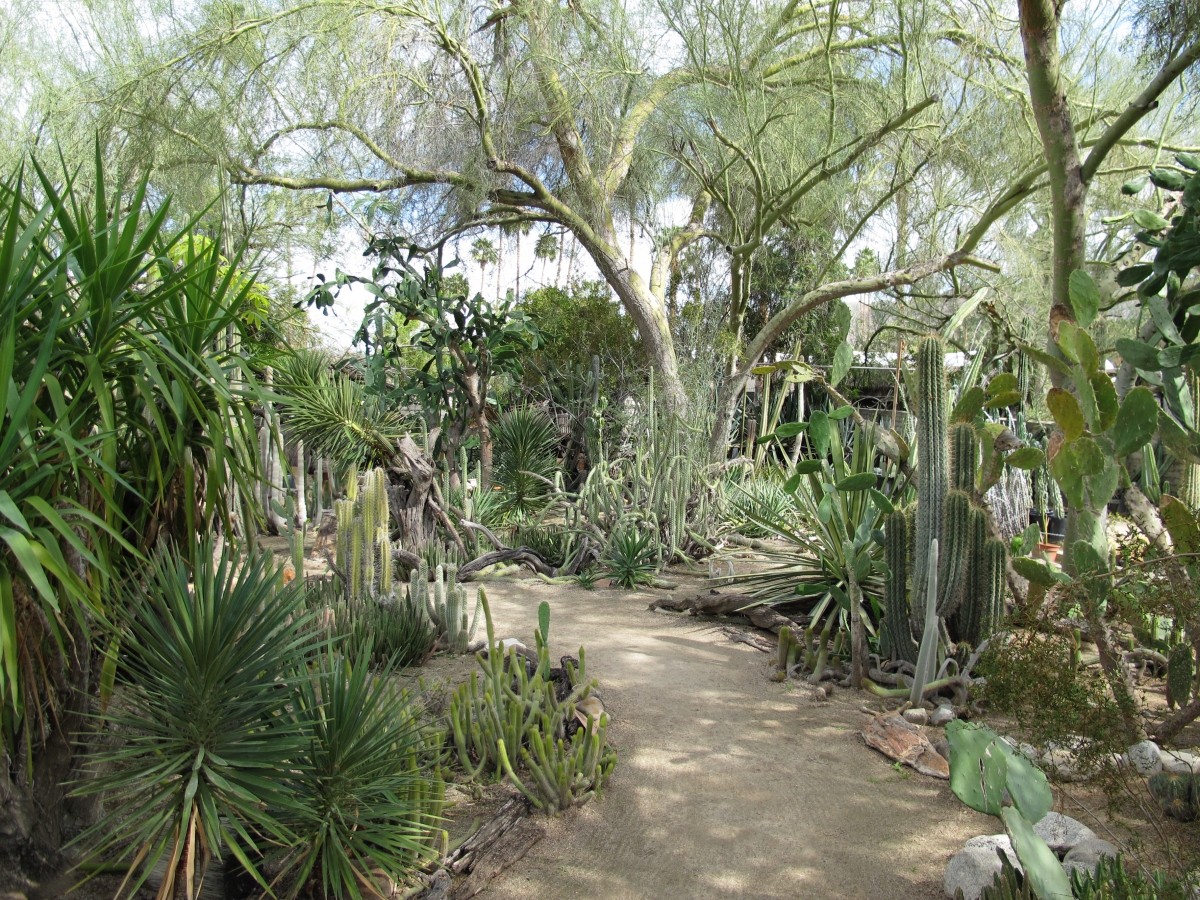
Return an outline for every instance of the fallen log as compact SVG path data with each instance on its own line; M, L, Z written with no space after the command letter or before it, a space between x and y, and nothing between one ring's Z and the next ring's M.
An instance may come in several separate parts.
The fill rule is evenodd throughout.
M451 897L455 900L467 900L483 891L497 874L520 859L545 836L545 828L526 817L519 820L473 862L470 875L452 890Z
M759 628L777 633L785 625L792 628L802 628L809 622L808 617L791 618L768 606L756 605L756 598L743 594L723 594L715 590L689 597L658 597L648 606L650 610L661 609L697 615L722 616L727 615L743 615Z
M461 875L469 870L477 857L483 853L507 831L528 814L528 806L523 797L509 799L499 810L494 817L477 832L448 854L443 862L444 866L455 875Z
M466 581L487 567L502 562L514 562L528 566L535 572L552 577L557 575L557 568L551 566L535 551L526 546L513 549L509 548L491 551L478 557L459 568L457 576L458 581Z

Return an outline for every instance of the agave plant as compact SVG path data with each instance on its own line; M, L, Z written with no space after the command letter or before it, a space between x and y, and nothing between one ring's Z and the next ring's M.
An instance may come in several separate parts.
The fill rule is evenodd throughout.
M294 881L289 897L305 892L327 897L391 896L393 886L410 878L415 867L433 854L444 789L436 764L437 752L431 752L419 730L419 720L407 697L387 677L392 666L373 677L367 664L373 649L367 640L354 664L345 654L322 653L315 677L301 685L299 719L310 738L293 785L295 802L285 808L285 818L299 850L289 865Z
M653 533L646 529L640 529L630 523L614 530L610 537L603 561L613 581L624 588L633 589L652 580L657 570L659 560Z
M544 509L553 489L551 480L557 469L558 434L554 423L541 411L533 407L518 407L503 414L492 430L492 436L497 450L498 460L493 473L494 482L502 488L501 510L508 519L521 520Z
M134 583L129 625L122 639L123 688L108 715L109 726L125 736L119 747L95 753L91 761L104 774L79 786L79 793L105 793L107 815L78 839L95 857L112 854L129 863L129 875L118 894L133 896L159 860L167 864L156 897L194 896L201 888L208 860L229 850L265 888L266 884L252 862L273 843L292 844L295 838L280 817L297 807L281 773L300 765L306 748L302 721L289 712L313 645L305 617L300 614L301 594L292 586L286 586L267 556L241 561L226 548L215 560L211 542L196 547L194 568L177 552L161 552L151 561L144 584Z
M848 462L837 429L821 422L825 413L814 413L821 436L820 448L828 454L801 460L783 488L793 493L796 515L778 515L768 507L758 506L747 492L731 500L742 516L788 546L782 549L760 551L777 565L764 571L733 576L734 581L748 587L757 605L806 602L819 617L832 602L844 611L849 608L848 548L853 552L856 580L865 597L879 606L884 589L883 549L876 539L884 515L893 509L891 497L900 495L906 487L896 481L898 474L860 428L855 430Z

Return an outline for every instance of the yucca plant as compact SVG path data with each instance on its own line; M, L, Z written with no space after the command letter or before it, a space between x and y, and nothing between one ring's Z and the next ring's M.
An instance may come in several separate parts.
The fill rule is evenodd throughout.
M337 462L341 467L387 465L394 460L396 442L406 431L404 418L397 407L388 407L379 396L369 394L362 384L343 374L319 374L311 384L303 381L313 373L300 366L297 371L288 371L293 382L278 388L284 411L284 426L291 439L301 441L312 452Z
M785 477L776 477L771 471L750 479L739 485L739 495L733 506L735 512L743 507L756 511L758 516L776 522L797 522L796 509L792 494L784 490ZM744 517L733 523L739 532L748 537L761 538L774 536L772 531L752 519Z
M166 860L165 873L156 895L159 900L198 893L209 858L230 852L266 887L253 862L272 844L292 845L296 839L281 817L299 813L282 773L303 766L304 723L290 712L313 646L311 631L301 611L301 593L293 586L286 587L268 555L243 561L226 548L215 560L211 542L203 542L192 553L160 552L151 560L144 583L135 583L127 630L121 638L123 679L119 699L108 711L107 724L125 738L117 748L95 753L90 762L103 774L78 786L79 793L105 793L107 815L77 839L92 856L111 856L129 863L129 875L117 895L133 896L158 861Z
M116 644L93 649L94 627L110 613L103 601L110 580L142 565L142 555L161 538L188 539L221 519L229 534L230 499L235 487L248 492L258 473L252 409L262 398L234 343L252 344L243 326L252 278L217 253L218 242L189 242L189 229L172 230L169 202L150 210L144 181L128 194L111 197L97 147L95 178L86 200L69 175L57 181L33 161L36 187L30 189L22 169L0 186L0 383L7 384L0 430L0 623L0 741L11 760L24 760L26 776L14 778L13 802L22 820L36 815L40 827L17 838L40 841L43 852L57 851L62 809L53 786L36 774L39 754L52 739L75 748L89 697L97 690L90 677L92 649L106 653L98 690L104 703L118 659Z
M630 523L612 531L604 557L604 564L612 580L621 587L633 589L652 580L657 570L659 562L653 534L647 530L640 529Z
M501 511L510 520L521 520L540 511L548 504L552 489L552 480L557 467L558 434L554 424L545 413L533 407L518 407L504 413L491 430L497 453L497 462L493 471L493 480L502 488Z
M436 847L435 832L440 821L444 789L437 766L438 748L427 746L407 694L394 687L389 676L391 664L373 676L367 664L373 650L369 640L363 643L354 662L343 653L322 652L315 676L301 684L298 718L309 738L293 784L293 802L280 810L298 849L288 868L293 881L289 898L304 893L334 898L390 897L393 885L408 881L417 865L432 856Z

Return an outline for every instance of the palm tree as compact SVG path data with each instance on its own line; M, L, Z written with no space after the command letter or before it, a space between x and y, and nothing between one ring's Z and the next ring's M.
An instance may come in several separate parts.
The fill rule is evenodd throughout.
M535 244L535 258L542 260L542 282L545 283L546 268L549 261L555 257L559 251L559 242L555 235L549 233L545 233L539 236Z
M486 266L498 263L499 255L495 244L489 239L481 237L473 242L471 248L471 256L481 269L481 293L483 293L486 283Z

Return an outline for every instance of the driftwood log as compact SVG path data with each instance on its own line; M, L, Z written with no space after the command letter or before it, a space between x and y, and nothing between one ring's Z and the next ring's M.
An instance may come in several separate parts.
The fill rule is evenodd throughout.
M523 797L513 797L504 803L491 820L446 856L440 869L433 875L428 886L413 896L412 900L465 900L481 892L497 874L524 856L545 834L545 828L529 819L529 806ZM452 880L454 876L466 876L456 883Z
M747 618L757 627L776 633L785 625L794 628L808 625L808 617L789 618L768 605L750 606L757 602L756 598L743 594L724 594L712 589L709 593L700 594L689 597L658 597L648 606L649 610L660 609L686 612L691 615L723 616L741 615Z
M495 549L459 567L457 579L461 581L466 581L487 567L502 562L514 562L525 565L538 573L554 578L559 571L554 567L549 565L539 554L527 547Z

